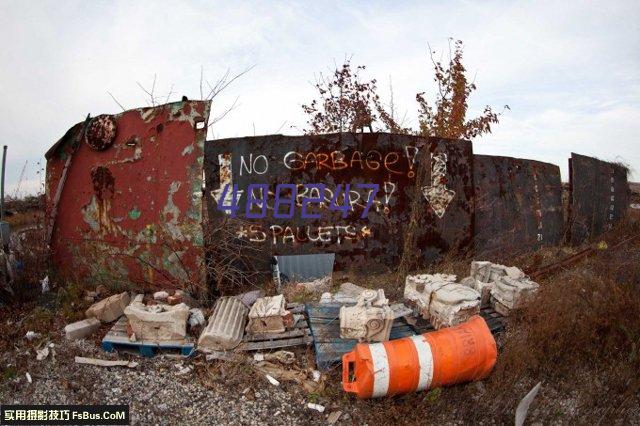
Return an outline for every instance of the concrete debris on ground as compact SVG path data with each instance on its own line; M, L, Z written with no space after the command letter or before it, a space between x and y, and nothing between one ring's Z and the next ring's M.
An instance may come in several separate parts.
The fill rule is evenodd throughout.
M394 317L394 314L384 294L384 290L379 289L377 290L365 290L359 295L355 306L342 306L339 313L340 321L340 337L346 339L356 339L361 342L380 341L388 341Z
M495 311L507 317L512 310L531 300L534 295L538 290L539 284L526 278L516 279L507 276L499 278L491 292L491 296Z
M436 329L457 325L467 321L472 316L480 313L480 294L469 287L456 283L457 276L449 274L421 274L407 276L405 281L404 298L415 307L418 312L425 320L429 320Z
M327 422L329 425L333 425L334 424L339 420L342 415L342 411L334 411L329 414L327 418Z
M293 317L291 313L285 309L286 303L284 296L282 294L272 297L265 297L257 299L251 308L247 327L247 332L252 334L271 333L281 333L285 331L288 321L290 326L293 324Z
M275 386L279 386L280 384L280 382L270 375L268 374L265 375L265 376L270 383Z
M41 291L43 294L49 292L50 290L50 281L48 275L47 275L40 281L41 287Z
M158 291L153 294L153 299L156 300L162 301L167 299L169 297L169 293L165 291Z
M277 361L283 364L293 364L295 361L295 355L293 352L282 350L271 353L255 353L253 358L256 362L269 361Z
M357 298L361 293L367 289L349 282L346 282L340 285L339 292L335 293L326 292L322 294L320 301L321 304L339 304L346 305L355 304Z
M39 333L32 331L27 331L26 335L25 333L25 338L30 341L40 336L40 333Z
M213 314L209 318L208 324L202 332L198 340L198 350L206 352L209 351L229 350L234 348L240 344L244 335L247 316L249 311L246 305L239 299L235 297L221 297L216 302Z
M205 358L208 363L215 360L219 360L229 362L233 362L237 363L239 362L243 362L245 359L243 355L239 353L231 351L208 350L206 353Z
M325 407L319 404L312 403L308 403L307 406L310 409L315 410L321 413L322 413L325 411Z
M138 366L138 363L134 361L118 360L107 360L92 358L76 356L74 357L75 363L82 364L87 364L97 366L106 367L121 366L125 366L130 368L134 368Z
M198 308L190 308L189 313L188 322L190 327L194 327L204 325L206 321L202 310Z
M529 279L521 269L514 266L507 266L486 261L472 261L470 268L470 276L461 281L462 283L478 291L481 295L482 304L490 302L498 313L506 316L513 309L530 299L537 290L539 285Z
M186 326L190 311L188 306L183 303L178 304L174 306L162 304L153 305L149 306L144 304L142 295L137 295L132 303L124 309L124 314L128 317L130 327L138 340L143 340L156 342L169 341L184 340L186 336Z
M50 351L50 347L53 348L53 343L49 344L51 345L46 345L44 348L36 350L36 360L41 361L45 359L49 356Z
M94 317L104 323L113 322L123 315L125 309L130 301L130 296L128 292L124 292L119 294L113 295L94 304L86 310L85 314L87 318Z
M280 381L290 381L298 383L309 393L317 393L324 389L324 380L315 381L313 378L313 369L304 369L292 364L284 366L277 362L262 361L257 363L252 367L256 370L264 374L270 382L276 386L280 384Z
M331 286L332 280L331 276L325 276L325 277L314 280L313 281L296 283L294 288L298 291L302 291L312 293L316 293L325 292L329 290Z
M88 337L99 329L102 323L97 319L92 317L69 324L65 326L64 330L66 339L71 340L82 339Z

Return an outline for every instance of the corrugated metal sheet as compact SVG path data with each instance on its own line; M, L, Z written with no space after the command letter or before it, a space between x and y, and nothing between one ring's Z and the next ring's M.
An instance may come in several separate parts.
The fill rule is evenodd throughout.
M604 161L594 158L573 153L569 162L570 177L569 218L569 241L574 244L579 244L612 228L615 223L625 216L629 203L629 188L626 168L621 165Z
M90 279L93 285L103 281L122 284L134 283L141 287L182 287L197 286L203 282L202 185L203 148L210 103L201 101L185 101L154 107L131 110L112 116L99 116L99 120L90 121L83 134L81 125L74 126L47 154L47 211L48 227L52 230L51 243L53 261L62 275L74 279ZM59 186L66 165L67 169L66 180ZM59 200L55 197L61 187ZM53 216L56 206L59 213Z
M332 275L335 258L335 253L325 253L323 254L293 255L275 256L277 260L279 273L284 280L301 282L308 281Z
M474 178L476 203L474 245L477 254L483 254L502 251L524 251L537 248L543 245L555 245L562 240L564 233L564 220L562 206L562 190L559 166L537 161L498 156L474 155Z

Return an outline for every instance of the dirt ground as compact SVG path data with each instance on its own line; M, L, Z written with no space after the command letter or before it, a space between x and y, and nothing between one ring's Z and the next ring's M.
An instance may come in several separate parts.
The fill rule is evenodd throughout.
M0 308L0 403L118 404L129 404L133 424L326 424L330 414L342 412L336 424L512 424L517 403L536 383L542 382L541 390L529 411L527 424L640 424L640 239L640 222L634 221L622 225L591 244L600 247L589 257L538 279L541 289L535 301L508 317L506 331L498 336L498 362L492 374L483 381L384 399L358 400L342 391L338 367L322 374L323 387L309 391L296 382L283 381L276 387L246 359L239 362L207 361L202 354L186 359L167 354L148 359L129 354L106 354L99 342L110 327L105 326L88 341L66 342L63 337L63 325L80 317L89 303L83 300L84 287L74 284L20 303ZM558 247L496 260L531 270L577 252L580 248ZM351 275L341 278L369 287L384 287L391 301L401 297L401 286L388 274L366 277ZM101 367L75 364L74 356L132 360L139 364L135 367ZM462 277L468 272L469 259L451 259L429 268L429 272L453 272ZM312 348L297 348L295 366L302 370L314 367ZM37 361L36 350L54 344L45 360ZM309 402L325 406L323 413L306 407ZM40 334L30 341L24 335L30 330Z

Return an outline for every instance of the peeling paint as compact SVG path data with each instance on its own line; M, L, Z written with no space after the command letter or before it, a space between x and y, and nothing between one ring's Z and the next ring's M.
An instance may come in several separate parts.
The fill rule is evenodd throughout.
M208 120L211 102L187 101L146 108L134 109L112 116L118 130L111 146L99 152L82 143L73 154L73 163L63 189L58 206L60 211L51 238L53 260L61 275L133 283L142 288L172 287L177 288L204 282L201 273L193 273L191 278L179 271L179 264L190 270L197 271L203 263L202 200L195 188L202 187L203 148L207 129L196 129L194 124ZM60 157L68 154L68 141L64 138L50 150L51 154L47 156L47 212L51 209L52 197L64 167L64 161ZM180 246L180 254L172 256L165 250L174 243Z

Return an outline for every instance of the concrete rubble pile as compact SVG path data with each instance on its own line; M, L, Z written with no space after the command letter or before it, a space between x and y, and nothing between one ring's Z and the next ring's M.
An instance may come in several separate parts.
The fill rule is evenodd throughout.
M462 280L462 283L482 294L482 304L491 303L495 310L502 315L509 315L510 311L531 299L533 295L538 289L539 285L528 278L522 270L513 266L511 267L486 261L472 261L470 269L470 276Z
M412 305L423 318L430 321L434 328L450 327L465 322L474 315L479 314L480 310L480 293L466 286L456 283L456 276L448 274L420 274L406 276L404 296L408 303Z

